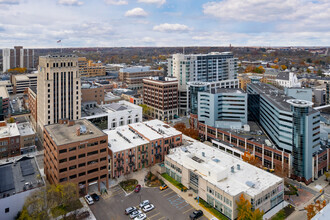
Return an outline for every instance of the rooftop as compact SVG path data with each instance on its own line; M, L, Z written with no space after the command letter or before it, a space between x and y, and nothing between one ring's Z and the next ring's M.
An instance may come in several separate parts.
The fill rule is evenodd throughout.
M225 93L233 93L242 94L246 94L243 90L235 88L211 88L211 92L212 94Z
M130 124L129 126L141 134L147 139L150 141L156 140L162 138L163 138L163 136L151 127L149 126L145 123L136 123L134 124Z
M89 139L101 137L107 135L89 121L85 119L74 120L74 125L69 126L69 123L60 124L56 124L46 125L45 128L57 146L64 145L71 143L84 141ZM77 134L77 128L81 131L79 137Z
M3 194L7 194L11 195L16 194L23 191L38 187L38 182L43 184L43 182L39 180L37 176L41 176L38 167L34 158L27 157L23 157L13 162L0 165L0 199L3 198Z
M7 88L4 86L0 86L0 97L2 97L2 99L6 99L10 97L9 96Z
M182 134L183 133L170 126L165 123L164 122L157 119L153 120L149 120L151 121L142 122L152 129L158 132L164 136L165 138L174 136Z
M238 195L243 192L253 197L259 194L273 185L277 185L283 181L283 179L245 162L231 155L229 155L217 149L196 141L194 141L191 145L172 149L170 154L166 156L187 168L199 174L200 177L206 180L220 189L233 196Z
M289 80L289 75L291 75L287 72L280 72L280 74L279 72L276 78L276 79L281 80Z
M34 130L32 128L30 123L28 122L23 122L25 123L21 123L17 124L18 129L21 136L24 136L31 135L35 134Z
M32 78L33 78L37 77L37 74L20 74L18 75L14 75L14 76L16 79L16 81L27 81L31 79Z
M286 96L283 90L279 90L279 89L269 84L259 83L252 83L254 84L249 84L249 87L253 88L255 90L262 96L266 99L280 110L284 111L291 112L291 105L286 101L294 98L290 96ZM315 111L313 108L310 108L310 113L315 113L316 109Z
M82 112L82 117L85 117L99 115L105 115L120 111L129 111L135 109L141 109L143 108L139 106L123 100L121 100L121 101L113 103L101 105L97 105L94 107L92 107L84 108Z
M116 128L113 130L108 130L104 131L108 136L108 144L111 151L115 153L121 151L129 149L149 143L148 141L139 135L134 132L128 125L124 125L126 126L121 126Z
M2 120L0 127L0 138L4 138L8 137L19 136L20 134L16 123L7 123L3 121Z

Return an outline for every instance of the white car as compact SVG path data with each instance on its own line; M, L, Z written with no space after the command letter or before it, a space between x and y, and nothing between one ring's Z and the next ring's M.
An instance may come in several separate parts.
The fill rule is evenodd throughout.
M149 204L145 206L144 205L143 210L144 212L148 212L152 210L153 208L154 210L154 205L153 204Z
M147 205L149 204L149 200L146 200L142 201L139 205L140 208L142 208Z
M88 193L85 197L84 197L88 205L90 205L94 204L94 202L92 198Z
M134 220L145 220L147 216L145 216L147 215L143 213L134 218Z
M130 214L130 218L133 219L139 215L143 213L141 212L143 211L137 210L135 211L134 211Z

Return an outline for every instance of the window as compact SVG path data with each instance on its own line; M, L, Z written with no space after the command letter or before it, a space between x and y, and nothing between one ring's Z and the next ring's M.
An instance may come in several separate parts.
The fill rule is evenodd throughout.
M100 158L100 161L102 161L106 160L106 157L102 157L104 158Z
M86 175L86 172L81 172L83 173L79 173L79 177Z
M81 154L77 157L80 158L82 158L86 156L85 154Z
M106 148L102 149L101 148L100 153L107 151L106 150Z
M70 166L69 169L70 170L76 169L77 168L76 165L72 165L74 166Z
M68 171L67 170L67 168L63 168L59 170L60 173Z
M85 145L79 145L79 149L81 149L85 148Z
M59 163L67 162L67 158L65 158L60 160L59 159Z
M107 140L102 140L101 139L100 144L103 144L107 142Z
M88 147L99 145L98 144L97 140L96 142L90 143L87 144Z
M9 208L5 208L5 213L8 213L10 209Z
M59 152L60 154L68 152L67 151L67 149L61 149L63 150L59 150Z
M70 179L73 179L77 177L77 175L75 174L73 175L72 176L71 174Z
M69 161L75 160L76 158L76 156L73 156L69 158Z
M83 167L87 165L84 163L81 163L77 166L80 167L78 168Z
M69 148L69 151L73 151L76 150L76 147L73 147Z
M99 153L98 152L97 150L95 151L89 152L88 151L87 156L91 156Z

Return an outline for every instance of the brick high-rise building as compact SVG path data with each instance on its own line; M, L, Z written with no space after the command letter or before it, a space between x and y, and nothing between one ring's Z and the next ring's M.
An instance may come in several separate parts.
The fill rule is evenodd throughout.
M44 131L44 159L45 173L47 178L51 184L56 184L68 181L79 184L79 188L86 193L89 184L96 182L98 182L99 191L101 187L100 183L103 182L108 189L108 136L86 119L79 120L59 120L59 124L46 125Z
M173 120L174 116L178 116L178 80L174 78L166 77L150 77L147 79L143 79L143 103L150 107L151 111L150 115L156 119L165 120Z
M37 113L38 117L37 122L37 130L40 136L42 137L43 126L49 124L58 123L60 119L66 119L75 120L81 118L81 86L78 65L78 57L74 55L47 55L39 58L39 62L37 88Z
M7 48L2 50L3 56L3 72L5 72L9 69L16 68L24 68L30 69L34 68L34 50L32 49L25 49L24 50L22 46L16 46L12 49Z

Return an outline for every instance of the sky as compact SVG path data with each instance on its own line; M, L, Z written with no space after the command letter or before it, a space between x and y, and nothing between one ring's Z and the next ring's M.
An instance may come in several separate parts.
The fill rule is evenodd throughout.
M62 40L61 47L120 47L143 46L229 46L229 43L233 46L330 46L330 0L0 0L0 48L11 48L15 45L21 45L28 48L59 47L58 40Z

